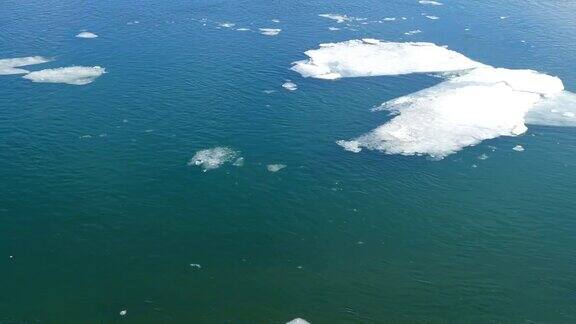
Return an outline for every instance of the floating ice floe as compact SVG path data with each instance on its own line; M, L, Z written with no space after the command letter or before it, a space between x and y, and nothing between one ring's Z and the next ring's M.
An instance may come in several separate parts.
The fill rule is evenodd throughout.
M295 319L294 319L286 323L287 324L311 324L306 320L301 318L297 318Z
M343 140L336 142L348 151L359 152L364 148L382 151L388 154L417 155L427 155L439 159L487 139L503 136L517 136L526 132L528 124L567 126L576 126L576 94L564 90L563 82L558 78L531 70L515 70L493 67L472 60L461 54L431 43L392 43L369 39L321 45L319 49L306 52L310 60L295 62L292 69L306 77L313 77L322 79L435 72L444 72L445 81L427 89L386 102L378 110L388 111L392 117L387 123L364 135L348 141Z
M523 146L519 145L517 145L511 149L515 150L513 151L523 152L525 150Z
M432 5L439 6L444 4L442 3L437 1L427 0L420 0L419 3L425 5Z
M525 115L538 103L563 92L561 79L529 70L512 70L489 67L481 67L427 89L386 102L381 108L396 115L390 121L367 134L350 141L340 141L339 144L349 151L358 152L363 148L379 150L389 154L416 155L427 155L439 159L469 146L475 145L484 140L504 136L517 136L526 132Z
M319 14L318 16L336 21L338 23L344 23L344 22L353 20L353 17L349 17L345 15L335 14L330 13L326 14Z
M98 38L98 35L94 33L86 31L83 31L76 35L75 37L79 38L90 39Z
M278 35L281 31L281 29L271 28L259 28L261 34L268 36L274 36Z
M23 78L36 82L43 83L63 83L73 85L85 85L92 82L106 72L104 68L97 66L92 67L76 66L69 67L65 67L35 71L23 76Z
M227 147L214 147L214 148L202 150L197 152L188 163L189 166L198 166L202 167L204 172L218 168L224 164L231 163L239 158L239 153Z
M322 79L337 79L347 77L358 77L392 75L397 75L413 73L427 73L466 70L484 65L468 58L463 55L432 43L414 42L401 43L380 41L372 39L363 40L354 40L338 43L321 44L319 49L311 50L304 52L310 59L298 61L293 63L292 69L305 77L310 77Z
M404 33L404 34L409 36L417 34L422 33L422 31L418 29L416 30L412 30Z
M294 91L298 88L296 84L290 81L288 81L283 84L282 85L283 88L290 91Z
M277 172L287 167L286 165L282 164L269 164L271 165L267 165L267 170L270 172Z
M26 66L40 64L49 62L50 60L46 58L39 56L35 56L31 57L25 57L4 59L0 59L0 75L4 75L25 74L30 72L20 68Z

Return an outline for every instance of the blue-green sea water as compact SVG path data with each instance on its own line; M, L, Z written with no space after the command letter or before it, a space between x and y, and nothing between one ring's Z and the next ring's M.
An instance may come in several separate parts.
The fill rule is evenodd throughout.
M576 2L571 0L443 1L443 6L420 5L417 1L327 0L260 1L198 0L151 1L7 0L0 1L0 59L41 55L54 61L27 69L34 70L72 65L101 66L108 72L87 86L30 82L18 76L0 76L0 323L285 323L299 316L313 323L575 323L576 314L576 129L530 125L526 135L489 140L438 161L423 157L388 155L376 151L346 152L334 141L353 138L382 124L391 117L369 110L385 101L438 84L439 78L425 75L360 78L327 81L305 78L290 70L292 62L307 58L302 53L323 43L370 37L390 41L425 41L445 45L471 58L498 67L532 69L561 77L567 90L576 91ZM207 172L187 164L197 151L218 146L231 147L244 157L244 167L225 165ZM368 19L349 26L317 16L327 12ZM84 29L100 35L97 39L80 39L73 36ZM261 35L257 28L280 28L277 36ZM297 91L287 91L280 86L288 79L299 85ZM265 167L270 164L284 164L288 167L272 174ZM386 17L397 17L395 22L375 23ZM235 23L234 29L220 26L224 22ZM423 32L409 36L403 33L418 29ZM432 21L421 14L441 17ZM525 152L511 150L521 144Z

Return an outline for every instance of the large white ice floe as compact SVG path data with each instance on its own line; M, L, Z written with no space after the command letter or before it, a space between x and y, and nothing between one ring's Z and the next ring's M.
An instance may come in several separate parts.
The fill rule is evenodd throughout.
M339 43L333 43L321 44L319 49L310 50L305 52L309 59L294 62L292 69L305 77L310 77L322 79L337 79L345 77L358 77L392 75L416 73L458 71L483 66L481 63L474 61L459 53L433 43L417 42L410 42L402 43L381 41L373 39L364 39L362 40L352 40Z
M233 163L238 166L242 166L239 162L240 158L239 156L239 152L227 147L213 147L215 148L206 149L198 151L192 158L188 163L189 166L197 166L202 167L203 171L207 171L212 170L218 168L224 164L229 163ZM243 165L243 158L242 160L241 160Z
M89 84L106 72L105 69L99 66L88 67L82 66L73 66L69 67L64 67L35 71L23 76L23 78L36 82L43 83L63 83L73 85L84 85Z
M4 59L0 59L0 75L4 75L23 74L29 73L30 72L20 67L45 63L50 61L49 59L39 56L33 56L31 57L24 57Z
M382 151L388 154L425 155L439 159L485 140L503 136L517 136L526 132L528 124L564 126L576 126L576 95L565 90L562 81L557 77L530 70L516 70L497 68L474 61L459 53L431 43L396 43L365 39L320 45L319 49L307 51L308 60L295 62L292 69L304 76L325 79L337 79L347 77L378 76L436 72L444 74L446 80L430 88L386 102L378 109L387 111L392 115L386 123L366 134L351 140L343 140L336 142L348 151L359 152L364 148Z
M564 86L559 78L529 70L513 70L489 67L482 67L424 90L386 102L380 109L390 111L394 116L390 121L370 132L350 141L337 142L349 151L358 152L363 148L379 150L389 154L416 155L428 155L434 158L441 158L458 151L465 147L477 144L484 140L504 136L517 136L527 131L525 116L537 105L562 95Z

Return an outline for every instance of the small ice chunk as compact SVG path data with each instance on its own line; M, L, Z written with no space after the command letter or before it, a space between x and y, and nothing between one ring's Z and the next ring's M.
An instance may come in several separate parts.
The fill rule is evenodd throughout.
M439 6L444 4L442 3L437 1L429 0L420 0L419 3L425 5L432 5Z
M121 310L119 313L120 316L124 316L127 315L127 310Z
M301 318L297 318L295 319L294 319L286 323L287 324L311 324L306 320Z
M192 263L191 262L190 267L200 269L203 267L199 264Z
M412 30L404 33L404 34L409 36L417 34L422 33L422 31L418 29L416 30Z
M277 172L287 167L286 165L282 164L271 164L267 166L267 170L270 172Z
M73 66L69 67L65 67L35 71L23 76L23 78L40 83L61 83L73 85L85 85L93 82L97 78L106 73L105 69L99 66L88 67L82 66Z
M271 28L259 28L261 34L268 36L274 36L278 35L281 31L281 29Z
M227 22L223 22L225 23L219 23L219 26L226 28L231 28L235 26L235 23Z
M438 20L439 18L438 16L430 15L425 15L426 18L433 20Z
M76 35L75 37L80 38L89 39L98 38L98 35L94 33L86 31L83 31Z
M278 19L272 19L271 21L275 23L279 23L281 21Z
M250 29L248 28L238 28L235 30L240 31L250 31Z
M486 154L484 153L479 156L478 157L479 160L485 160L489 158L490 157Z
M514 152L515 151L522 152L525 150L523 146L519 145L517 145L513 147Z
M290 91L294 91L297 90L298 86L294 83L290 81L288 81L283 84L282 85L283 88Z
M329 13L327 14L320 14L317 16L334 20L338 23L342 23L348 21L350 21L354 18L349 17L345 15Z
M334 27L329 27L328 29L332 31L336 31L340 30L340 28Z

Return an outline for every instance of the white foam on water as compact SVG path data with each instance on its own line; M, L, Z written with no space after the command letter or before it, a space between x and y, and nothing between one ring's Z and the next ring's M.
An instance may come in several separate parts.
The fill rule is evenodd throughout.
M332 31L336 31L340 30L340 28L334 27L329 27L328 29Z
M525 115L538 104L563 92L563 84L559 78L529 70L512 70L485 66L476 69L427 89L389 101L382 105L381 109L389 111L396 115L388 122L369 133L351 141L341 141L337 143L350 151L358 152L363 148L382 151L388 154L417 155L427 155L439 159L456 152L467 146L475 145L484 140L504 136L517 136L526 132Z
M238 28L235 30L240 31L250 31L250 29L248 28Z
M305 52L309 59L298 61L293 63L292 69L305 77L310 77L322 79L337 79L347 77L358 77L392 75L398 75L414 73L425 73L466 70L484 65L472 60L459 53L431 43L417 42L400 43L380 41L372 39L364 40L353 40L337 43L321 44L319 49L310 50Z
M278 35L281 31L281 29L271 28L259 28L261 34L268 36L274 36Z
M425 15L425 17L432 20L436 20L441 19L437 16L429 15Z
M198 166L202 168L204 172L218 168L224 164L229 163L239 158L239 153L227 147L215 147L213 148L201 150L195 153L195 154L188 163L189 166Z
M440 6L444 4L442 3L437 1L427 0L420 0L419 3L425 5L431 5Z
M397 19L394 17L385 17L387 18L383 18L382 21L394 21Z
M69 67L65 67L35 71L23 76L23 78L36 82L43 83L63 83L73 85L84 85L89 84L106 72L104 68L97 66L90 67L78 66L73 66Z
M83 31L76 35L75 37L79 38L90 39L98 38L98 35L94 33L86 31Z
M290 91L294 91L297 90L298 86L294 83L290 81L288 81L283 84L282 85L283 88Z
M306 320L301 318L297 318L295 319L294 319L286 323L287 324L311 324Z
M287 167L286 165L282 164L269 164L271 165L267 165L267 170L270 172L277 172Z
M280 20L278 19L272 19L271 21L275 23L280 23Z
M46 58L39 56L34 56L30 57L25 57L4 59L0 59L0 75L4 75L25 74L30 72L20 68L26 66L40 64L49 62L50 60Z
M237 24L229 22L225 22L223 23L222 23L217 24L221 27L227 28L231 28L235 26Z

